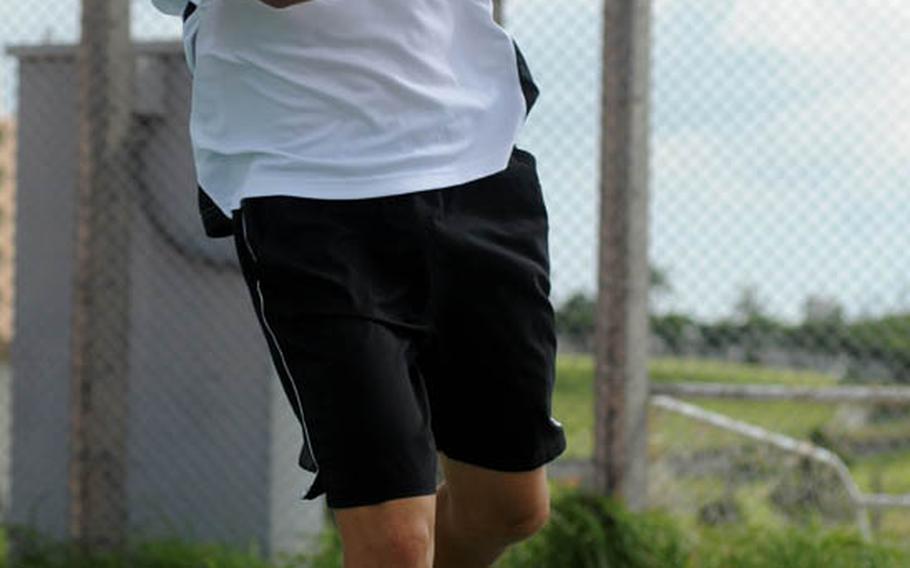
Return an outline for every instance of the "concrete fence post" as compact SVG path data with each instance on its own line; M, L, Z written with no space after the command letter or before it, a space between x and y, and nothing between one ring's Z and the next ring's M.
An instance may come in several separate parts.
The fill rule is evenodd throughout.
M632 509L642 509L646 504L648 377L647 369L648 347L648 167L650 23L651 0L604 0L600 206L597 316L595 336L595 486L598 491L621 499Z
M92 549L107 549L122 545L127 522L126 465L129 312L130 174L126 158L132 109L133 59L130 38L130 1L82 0L81 37L77 53L78 81L78 175L75 247L76 262L72 340L71 425L69 476L69 525L71 537Z

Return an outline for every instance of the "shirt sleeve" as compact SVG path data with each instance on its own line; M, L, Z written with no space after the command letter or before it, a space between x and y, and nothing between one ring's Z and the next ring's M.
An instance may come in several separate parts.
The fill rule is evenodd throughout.
M168 15L179 16L183 11L186 5L189 0L151 0L153 5L161 12Z
M199 18L194 18L191 16L196 14L195 9L197 2L185 2L186 8L195 8L192 10L186 10L183 15L183 43L186 62L191 75L195 73L195 64L196 38L199 26Z

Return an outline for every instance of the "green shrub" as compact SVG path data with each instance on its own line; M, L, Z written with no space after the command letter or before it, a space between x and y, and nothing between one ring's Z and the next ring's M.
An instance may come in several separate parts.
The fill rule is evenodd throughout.
M685 567L691 544L677 525L668 517L660 513L632 514L613 501L582 490L572 490L553 495L550 521L542 531L527 541L513 547L497 564L497 568L604 568L613 567L636 568L666 568Z
M534 537L512 548L497 564L497 568L825 568L896 568L910 566L910 554L904 550L865 542L853 531L827 530L816 524L802 527L729 524L689 531L683 529L681 523L660 512L631 513L611 500L584 492L566 491L554 496L550 523Z
M52 540L32 530L19 527L12 527L20 536L17 540L22 543L16 568L277 568L262 559L254 550L242 551L212 543L190 543L175 538L129 543L119 552L99 553L89 553L73 542ZM0 568L6 568L6 554L2 554Z
M853 531L827 531L816 526L797 530L785 528L752 527L718 530L706 530L701 533L700 542L688 565L694 568L778 568L782 567L793 568L896 568L908 566L910 558L905 552L884 546L866 543Z
M312 554L305 554L297 558L301 565L310 568L338 568L342 566L342 548L340 534L332 523L327 523L326 528L320 536L318 550Z
M910 565L910 551L882 545L866 543L853 531L824 529L820 524L771 526L728 524L694 529L662 512L632 513L616 502L586 491L554 486L550 522L535 536L511 548L497 564L496 568L880 568L903 568ZM329 523L314 554L301 556L276 564L265 563L254 551L244 552L210 544L197 544L171 540L134 544L121 554L86 556L71 544L54 543L32 534L28 535L26 553L16 568L337 568L341 565L341 543L337 530Z

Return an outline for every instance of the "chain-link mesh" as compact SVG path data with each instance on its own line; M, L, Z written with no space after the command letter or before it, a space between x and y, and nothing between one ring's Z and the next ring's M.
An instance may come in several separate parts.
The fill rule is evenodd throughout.
M654 391L681 383L760 387L755 396L687 397L698 408L829 449L844 462L859 495L881 497L867 515L873 534L900 542L909 535L910 410L905 391L894 400L851 391L832 402L786 400L793 388L910 387L910 233L905 224L910 215L910 84L907 80L910 10L901 2L838 2L830 0L787 2L660 0L653 2L651 92L650 312L652 345L649 369ZM514 2L507 18L543 86L538 109L522 139L537 152L552 219L553 278L564 353L555 415L571 425L569 460L586 460L591 454L590 361L569 359L569 352L592 353L597 217L601 2L527 2ZM862 526L856 506L833 466L663 407L651 410L649 503L705 525L739 522L802 522L811 517ZM783 389L782 399L766 400L768 386Z
M654 0L652 34L650 264L651 381L671 397L651 409L649 502L704 526L755 521L868 524L873 535L898 541L910 536L910 510L896 506L910 488L910 405L892 402L873 389L821 402L812 397L839 387L910 386L910 193L910 34L910 8L898 1L788 0ZM321 526L322 510L291 498L300 489L296 460L300 436L272 368L228 240L206 239L198 215L187 126L190 95L177 18L162 17L144 0L131 2L133 104L120 148L103 163L119 203L81 204L79 57L80 4L74 0L0 3L2 57L0 105L0 333L6 346L12 339L13 382L7 362L0 373L0 488L5 521L33 525L62 538L81 517L73 507L74 415L78 353L115 353L121 364L99 374L124 387L104 409L126 433L120 455L88 456L103 465L114 463L111 494L125 501L126 527L137 532L253 542L267 551L294 549ZM602 2L590 0L514 0L505 4L506 25L521 46L541 93L518 143L535 153L549 212L553 302L559 313L561 357L554 413L567 427L569 450L554 474L571 473L592 454L591 365L597 249ZM80 309L102 318L110 286L129 286L119 319L79 328ZM732 390L695 397L671 390L680 384L727 386ZM780 435L831 451L832 461L786 447ZM76 295L79 278L92 280L93 296ZM856 495L875 498L862 521ZM786 394L795 388L816 389L798 401ZM104 238L114 226L126 231L114 243Z
M97 41L116 48L86 56L75 44L83 11L73 2L3 5L0 32L4 49L4 141L18 143L18 174L6 191L17 196L15 334L12 348L13 388L3 364L3 457L4 519L12 528L31 527L53 538L79 537L103 545L134 539L171 537L225 543L271 555L304 550L323 525L323 504L301 502L302 474L297 467L300 429L284 399L238 266L231 239L207 239L200 219L188 129L190 80L179 35L180 19L163 17L146 1L132 3L130 18L135 56L96 30ZM83 3L101 11L112 7L105 1ZM120 14L113 8L112 29ZM14 220L4 213L4 227Z
M691 2L680 0L657 3L654 48L651 261L661 275L652 291L655 344L651 378L656 382L701 381L783 387L910 386L910 234L905 223L910 216L910 83L907 79L910 11L905 3L814 0L791 2ZM736 521L803 521L814 516L830 523L863 524L834 466L776 447L766 439L746 437L660 409L652 418L653 505L666 504L710 525ZM693 399L701 408L832 450L845 463L859 493L882 494L890 505L871 510L871 526L879 535L901 543L910 535L910 509L896 497L910 492L910 406L892 404L886 399L831 403L785 400Z

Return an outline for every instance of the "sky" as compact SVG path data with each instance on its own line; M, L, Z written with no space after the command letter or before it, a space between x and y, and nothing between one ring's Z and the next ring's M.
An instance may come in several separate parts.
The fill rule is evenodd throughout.
M649 232L649 261L668 275L671 289L652 296L656 312L680 311L708 320L728 316L745 286L752 287L769 314L798 322L807 296L817 296L841 304L849 318L910 311L910 36L910 3L905 0L654 0L652 34ZM599 100L602 4L591 0L507 0L506 27L520 44L542 93L517 142L535 154L549 214L553 301L558 304L575 291L592 291L595 285L599 197L599 122L602 112ZM16 0L0 0L0 45L75 40L79 5L75 0L43 0L38 9ZM178 38L180 21L156 14L147 0L134 0L133 36L139 39ZM15 109L14 69L7 58L0 74L0 115Z

